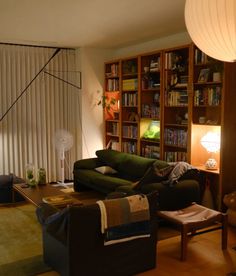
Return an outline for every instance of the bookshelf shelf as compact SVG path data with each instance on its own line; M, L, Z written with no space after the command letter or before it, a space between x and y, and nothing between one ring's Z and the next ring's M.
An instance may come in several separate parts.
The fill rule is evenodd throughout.
M142 142L149 143L160 144L160 140L148 139L141 138L140 142L141 141Z
M132 124L137 125L139 123L136 121L125 121L124 119L123 124Z
M165 127L169 128L167 127L172 128L170 127L175 128L188 128L188 125L184 124L165 124Z

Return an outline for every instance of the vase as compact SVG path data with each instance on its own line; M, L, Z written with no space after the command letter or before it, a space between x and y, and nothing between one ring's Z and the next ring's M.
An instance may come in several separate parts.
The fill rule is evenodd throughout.
M38 185L45 185L46 183L46 172L44 168L39 168L38 171Z
M35 187L37 183L36 184L35 175L35 169L33 164L27 164L26 169L26 182L29 186L34 187Z

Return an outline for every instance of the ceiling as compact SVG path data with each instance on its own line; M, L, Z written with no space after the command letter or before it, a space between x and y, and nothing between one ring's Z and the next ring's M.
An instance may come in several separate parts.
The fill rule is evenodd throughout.
M0 0L0 42L4 42L31 45L39 45L61 47L91 47L114 48L122 47L186 31L184 20L184 10L185 0L79 0Z

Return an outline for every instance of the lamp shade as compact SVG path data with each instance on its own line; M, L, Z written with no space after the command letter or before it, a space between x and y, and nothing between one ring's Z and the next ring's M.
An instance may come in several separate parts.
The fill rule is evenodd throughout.
M186 0L185 7L185 23L189 34L196 46L209 56L219 60L231 62L236 61L236 0Z
M219 133L211 132L206 132L208 133L201 138L201 143L204 148L209 152L218 152L220 149L220 137Z

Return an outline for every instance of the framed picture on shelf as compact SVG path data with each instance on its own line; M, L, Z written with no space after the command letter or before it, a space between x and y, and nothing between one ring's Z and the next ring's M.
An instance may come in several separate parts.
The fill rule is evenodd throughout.
M210 72L209 68L204 68L206 69L201 69L200 74L199 72L198 82L207 82L208 80L209 74L209 70Z

